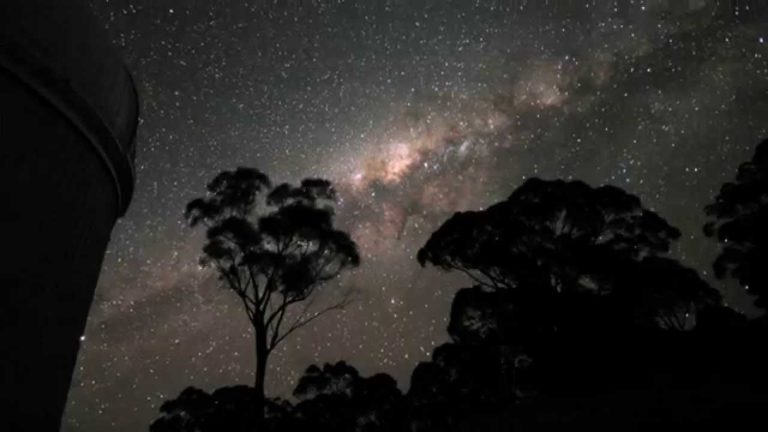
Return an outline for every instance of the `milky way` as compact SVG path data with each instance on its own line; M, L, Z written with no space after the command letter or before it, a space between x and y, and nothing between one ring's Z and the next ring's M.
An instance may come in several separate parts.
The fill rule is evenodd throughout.
M185 203L203 193L205 185L219 170L255 166L277 181L297 181L310 175L330 178L340 191L337 221L360 245L364 264L329 287L328 294L352 287L356 302L342 313L321 319L285 343L270 362L269 393L287 398L299 373L311 363L345 359L365 373L381 371L392 374L405 391L413 367L447 338L446 320L452 294L469 281L418 266L414 255L432 231L455 211L481 208L507 197L526 177L579 178L593 184L615 184L636 195L685 233L674 255L708 276L715 246L701 236L702 208L768 132L768 38L765 2L667 1L600 2L466 1L286 1L277 6L256 1L93 0L94 9L123 51L138 84L142 102L136 193L128 215L117 225L105 261L74 378L64 428L71 431L145 430L162 402L190 385L208 389L252 381L253 347L246 316L210 271L197 265L202 234L187 228L182 216ZM748 298L734 285L712 280L733 306L751 312Z

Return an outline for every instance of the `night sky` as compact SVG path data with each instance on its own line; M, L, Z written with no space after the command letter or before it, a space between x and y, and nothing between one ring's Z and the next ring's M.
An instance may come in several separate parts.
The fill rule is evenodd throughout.
M122 51L139 87L142 109L136 166L137 184L131 208L116 227L105 260L72 385L64 431L146 431L160 404L191 384L204 389L252 382L253 346L249 324L235 297L220 285L212 271L198 266L203 234L187 227L182 214L186 202L203 194L206 183L219 171L240 166L257 167L279 183L317 175L334 181L341 195L336 221L360 244L363 265L326 289L330 292L352 288L357 301L345 311L323 318L285 342L271 359L267 388L271 395L289 397L297 376L311 363L345 359L365 373L388 372L406 390L412 369L448 338L445 330L452 293L470 282L417 264L414 255L435 228L455 211L481 208L503 199L528 177L582 179L594 185L611 183L637 195L684 233L674 255L707 276L717 246L702 236L703 208L768 133L768 31L766 2L729 2L735 11L714 1L420 1L408 0L259 2L251 0L92 0L95 10ZM752 313L749 299L735 285L712 280L733 307Z

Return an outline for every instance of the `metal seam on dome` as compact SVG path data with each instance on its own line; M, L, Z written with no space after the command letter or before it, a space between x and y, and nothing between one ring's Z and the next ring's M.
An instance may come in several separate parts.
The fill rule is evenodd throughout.
M68 103L62 100L61 89L56 89L52 86L43 84L41 79L37 79L24 72L24 66L13 61L11 57L0 51L0 67L22 82L36 94L50 104L68 120L86 139L91 145L105 164L112 178L116 193L119 217L124 215L132 195L135 177L133 162L122 152L122 148L114 132L88 101L66 82L66 86L73 96L77 98L79 103ZM116 149L128 166L127 171L129 183L121 182L121 176L114 161L102 146L103 140L100 140L98 135L104 135L105 131L109 141ZM89 115L97 120L98 125L103 129L101 134L96 133L87 125L88 121L82 117ZM55 76L52 70L31 59L27 56L23 56L25 60L45 71L50 72L51 79ZM138 122L138 117L135 121L131 137L135 139ZM134 96L137 96L136 90L132 77L128 74ZM138 100L135 100L136 113L138 116ZM72 105L79 105L80 110L75 109ZM86 114L78 111L88 111Z

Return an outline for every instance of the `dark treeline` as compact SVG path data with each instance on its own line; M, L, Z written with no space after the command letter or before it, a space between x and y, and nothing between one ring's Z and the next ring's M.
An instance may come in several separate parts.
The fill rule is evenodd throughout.
M614 186L592 187L579 181L529 179L504 200L484 210L456 213L434 232L418 254L419 263L466 274L473 285L458 291L453 300L448 329L451 341L434 349L431 361L420 363L412 373L409 391L404 395L389 375L360 376L357 370L344 362L308 367L293 393L295 401L262 398L263 390L245 386L221 388L210 394L191 387L161 406L162 416L151 425L151 432L210 431L500 431L581 428L644 430L675 427L730 428L764 424L762 408L768 405L768 356L764 349L766 318L750 319L723 304L721 293L693 271L667 255L681 233L632 195ZM740 165L735 182L725 184L706 211L710 219L702 232L721 244L721 252L713 266L718 278L734 278L756 297L756 306L768 307L768 145L767 140L759 145L752 160Z

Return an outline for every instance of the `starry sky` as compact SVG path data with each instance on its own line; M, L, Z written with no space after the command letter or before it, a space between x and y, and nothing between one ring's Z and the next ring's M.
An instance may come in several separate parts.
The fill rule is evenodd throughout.
M336 222L359 242L363 264L328 287L326 295L353 288L356 301L343 312L324 317L286 341L271 358L267 390L275 396L289 396L299 374L311 363L346 359L366 374L382 371L393 375L405 391L412 369L447 338L446 321L453 292L469 283L457 276L419 267L414 255L433 230L455 211L481 208L505 198L528 177L582 179L594 185L611 183L635 194L684 233L673 254L708 277L716 246L700 234L705 220L702 209L768 133L768 7L765 1L665 0L604 1L442 0L283 0L90 0L96 13L122 51L137 82L142 104L136 168L136 192L129 212L116 226L105 260L73 381L64 422L64 431L145 431L162 402L191 384L204 389L252 382L253 347L249 325L234 296L221 287L214 274L198 265L202 234L185 226L183 208L219 170L255 166L279 183L316 175L334 181L340 194ZM712 280L732 306L751 314L750 299L732 284Z

